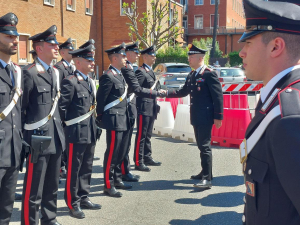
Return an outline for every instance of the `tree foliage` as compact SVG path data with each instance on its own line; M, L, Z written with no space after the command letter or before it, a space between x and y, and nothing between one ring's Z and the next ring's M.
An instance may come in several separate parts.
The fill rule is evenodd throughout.
M129 18L130 22L126 23L129 28L129 36L132 41L140 41L144 47L150 47L151 45L155 45L157 50L162 47L166 43L174 41L181 34L181 27L178 26L179 20L178 16L178 12L175 7L171 20L170 19L169 0L164 4L157 0L151 0L151 8L146 12L144 12L140 15L138 12L138 8L134 2L130 5L127 3L123 3L123 13ZM142 26L142 30L138 29Z
M232 52L228 54L231 67L232 66L238 66L242 64L243 62L242 58L239 56L239 52L235 51L233 52Z

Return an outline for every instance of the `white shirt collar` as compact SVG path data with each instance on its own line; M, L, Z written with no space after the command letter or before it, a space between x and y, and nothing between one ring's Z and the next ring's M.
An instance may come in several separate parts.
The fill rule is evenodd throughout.
M261 99L262 103L264 103L268 95L273 88L278 82L280 80L286 75L292 71L300 68L300 65L297 65L286 69L279 73L275 76L267 83L265 87L262 88L260 93L261 95Z
M196 69L196 71L195 75L197 75L199 73L203 66L200 66L200 67Z
M87 80L88 76L82 73L81 71L77 70L83 78L85 80Z
M120 71L113 66L111 64L111 67L119 74L122 72Z
M10 61L7 65L6 61L5 63L1 58L0 61L2 64L4 69L8 64L11 64L11 63Z
M148 65L145 63L144 64L149 68L147 69L152 70L152 68Z
M65 61L67 65L70 66L70 63L64 59L63 58L64 63Z

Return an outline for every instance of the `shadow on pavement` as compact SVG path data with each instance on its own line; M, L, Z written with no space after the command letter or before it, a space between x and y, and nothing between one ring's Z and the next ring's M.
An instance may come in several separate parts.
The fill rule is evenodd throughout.
M215 213L204 215L195 220L182 220L178 219L178 220L175 219L170 221L169 224L174 225L188 225L186 224L193 225L221 225L219 224L226 225L232 225L241 224L242 222L241 217L242 219L242 215L243 214L232 211L227 211L229 212L223 212Z
M218 186L231 187L238 186L244 184L244 180L243 176L233 175L229 175L227 176L223 176L213 177L213 181L212 182L213 186Z
M245 194L241 192L226 192L228 193L223 193L211 194L206 197L200 199L192 198L184 198L175 200L176 203L181 204L201 204L202 206L215 207L235 207L243 204L243 198Z

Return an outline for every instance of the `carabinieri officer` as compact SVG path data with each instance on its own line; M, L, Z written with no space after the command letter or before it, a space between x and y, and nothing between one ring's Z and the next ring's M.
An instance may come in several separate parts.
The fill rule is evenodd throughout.
M245 208L242 220L244 225L300 225L300 148L300 61L300 10L299 1L292 0L288 1L264 1L244 0L244 4L246 20L246 30L239 41L246 43L239 54L243 61L246 77L256 81L263 81L264 87L261 91L261 96L256 108L254 117L248 127L245 135L245 139L240 146L241 159L245 180Z
M126 149L121 144L123 140L129 133L130 123L129 118L127 98L127 87L126 82L120 70L126 65L125 43L107 50L106 51L111 64L108 70L106 70L99 80L99 87L97 93L97 106L96 110L97 114L97 122L102 128L106 129L106 136L107 148L104 157L104 193L112 197L121 197L122 193L117 191L116 188L123 189L129 189L133 187L123 183L121 173L116 176L115 171L117 165L121 165Z
M17 54L18 38L19 34L18 34L16 26L18 23L18 18L13 12L0 17L0 41L1 45L0 50L1 55L0 60L0 90L1 94L0 101L0 177L0 225L9 225L10 220L13 209L13 205L15 198L15 191L17 184L18 175L19 171L19 167L23 168L23 163L20 159L22 144L21 102L23 85L23 81L21 72L21 68L17 65L11 62L11 56Z
M195 69L189 74L183 87L178 90L168 90L168 98L188 96L186 95L190 94L190 120L194 130L197 144L200 151L200 155L202 171L199 174L191 176L192 179L198 179L201 181L193 186L200 188L211 188L212 172L212 163L211 140L211 132L213 124L215 124L216 128L220 128L222 123L223 115L223 95L220 83L216 73L208 68L204 64L204 58L206 51L190 44L188 54L188 60L191 67Z
M93 159L96 142L96 132L97 130L95 122L96 88L94 81L86 75L94 68L94 60L92 50L92 45L88 46L88 47L69 52L72 56L77 69L74 74L69 76L62 81L61 90L61 98L59 103L59 107L62 120L65 126L65 134L68 154L67 167L67 175L65 191L65 201L70 211L69 210L71 216L79 219L85 218L85 215L80 208L91 209L98 209L102 208L99 204L95 204L90 201L88 197L90 190L90 184L92 172Z
M57 195L62 152L65 148L65 139L61 120L57 105L60 94L60 84L61 82L58 70L50 65L52 60L58 58L58 44L56 37L57 27L54 25L45 31L29 38L33 43L33 47L37 54L37 58L33 64L30 64L23 69L24 83L24 87L22 107L22 115L26 124L24 126L24 138L27 143L31 145L32 149L27 161L26 170L23 187L22 215L21 220L21 225L39 224L39 209L41 206L41 225L60 225L56 220L57 204Z

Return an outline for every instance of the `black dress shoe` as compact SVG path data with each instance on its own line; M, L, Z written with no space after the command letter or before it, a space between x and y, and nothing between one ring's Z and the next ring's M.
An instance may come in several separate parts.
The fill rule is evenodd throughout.
M123 175L122 176L122 181L134 182L138 182L139 181L139 177L130 173Z
M78 219L82 219L85 218L85 214L84 213L81 209L80 207L74 207L74 208L69 210L69 212L70 216Z
M135 169L141 171L149 172L152 170L144 164L140 164L139 166L135 166Z
M112 197L122 197L122 193L117 191L115 187L111 187L113 188L108 189L110 188L104 188L104 194L108 195Z
M17 193L15 193L15 201L21 201L22 199L22 195Z
M211 181L205 180L207 179L203 179L198 183L194 184L194 187L199 188L209 188L209 190L212 186L212 185Z
M61 166L60 173L60 178L66 179L67 175L67 172L64 165L62 168Z
M203 174L201 171L200 173L196 175L192 175L191 178L191 179L195 179L202 180ZM213 175L211 179L212 181L213 179Z
M144 164L150 166L161 166L162 163L154 160L153 159L149 159L151 160L144 161Z
M125 184L124 182L120 182L116 183L116 181L114 184L115 188L119 189L128 190L126 189L131 189L132 187L132 185Z
M48 225L62 225L58 222L53 222L55 223L51 223Z
M95 210L101 209L101 206L102 205L93 203L89 200L84 200L80 202L80 206L82 209L86 209Z
M96 161L101 159L98 157L94 157L93 160Z

